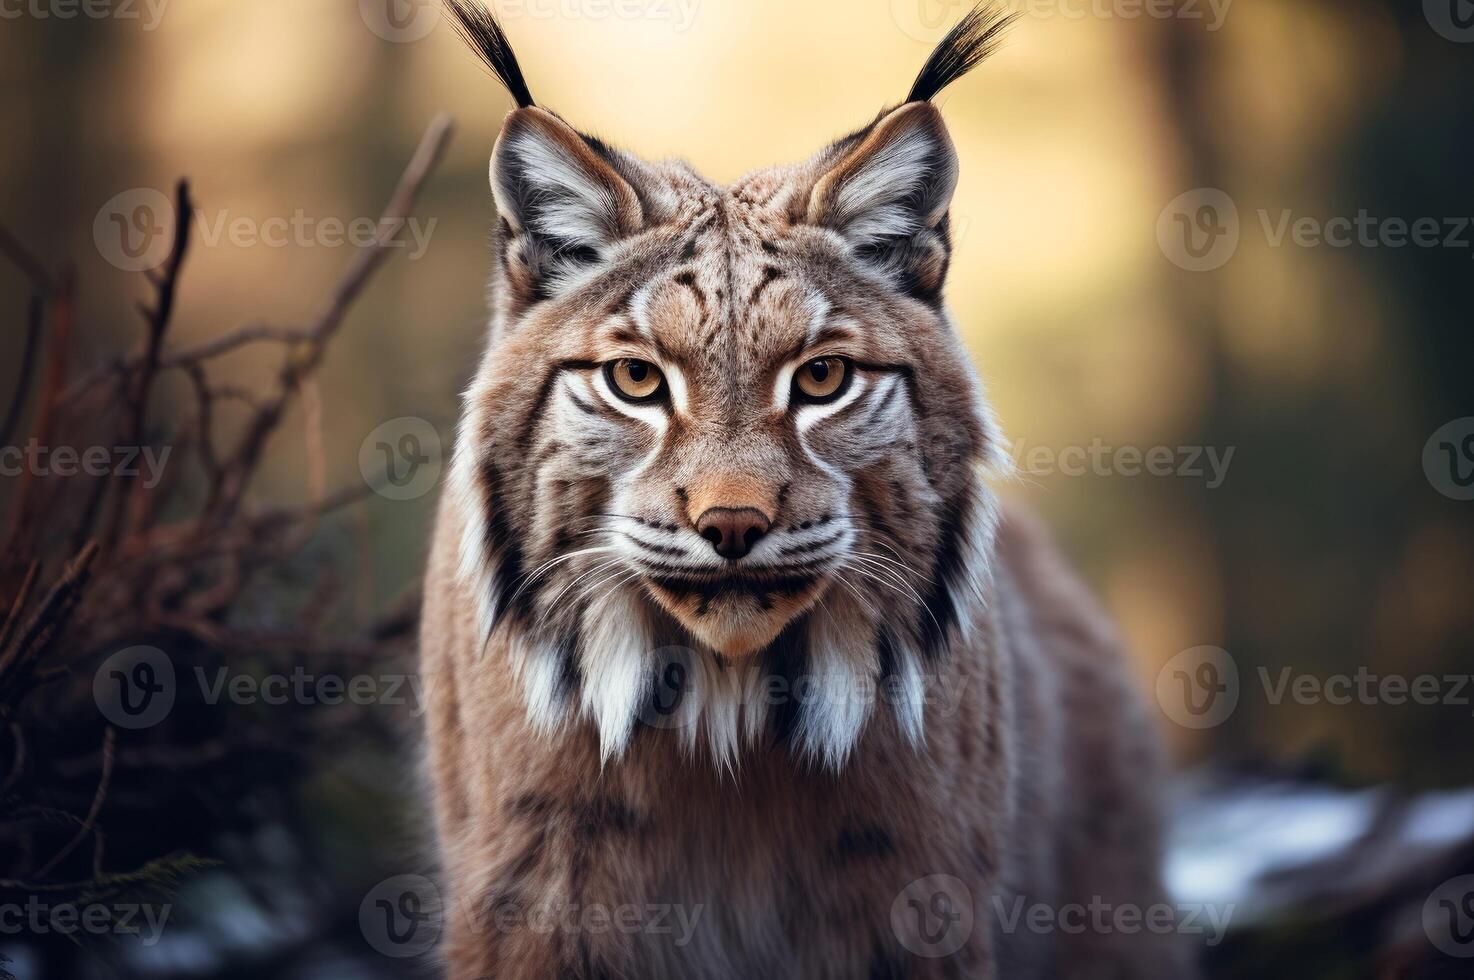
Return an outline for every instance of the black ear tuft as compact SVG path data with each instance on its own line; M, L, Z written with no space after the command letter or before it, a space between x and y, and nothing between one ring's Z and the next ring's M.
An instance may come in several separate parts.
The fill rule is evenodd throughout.
M996 49L1008 27L1020 16L1020 12L1010 12L1000 3L986 0L972 9L943 39L924 64L905 101L914 102L928 101L947 86L973 69Z
M477 0L443 0L453 17L456 31L509 91L521 109L535 105L515 55L506 36L490 10Z

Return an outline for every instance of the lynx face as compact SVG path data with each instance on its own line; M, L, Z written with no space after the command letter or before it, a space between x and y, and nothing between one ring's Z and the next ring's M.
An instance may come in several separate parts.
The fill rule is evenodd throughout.
M993 508L974 468L1002 455L978 386L940 301L950 249L947 213L958 167L939 113L928 101L910 101L796 166L762 171L724 189L679 163L650 164L582 135L527 99L504 123L490 166L499 222L490 348L468 396L453 471L453 505L465 515L461 573L484 599L483 628L509 651L535 725L547 731L583 714L597 722L606 756L621 751L642 716L731 761L740 742L777 734L835 765L844 758L877 701L891 704L908 736L920 738L927 673L978 602ZM679 703L678 725L650 716Z

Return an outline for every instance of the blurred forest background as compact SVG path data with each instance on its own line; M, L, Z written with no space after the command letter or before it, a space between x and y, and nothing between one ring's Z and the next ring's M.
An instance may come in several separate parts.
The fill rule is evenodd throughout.
M1470 785L1471 705L1271 704L1256 673L1443 675L1474 668L1474 503L1441 492L1423 451L1437 429L1473 415L1474 213L1474 23L1464 0L1241 0L1160 5L1124 0L1055 0L1029 7L1000 54L941 100L962 160L950 302L1024 472L1008 490L1044 511L1124 629L1148 697L1172 657L1203 645L1229 650L1243 683L1233 716L1201 731L1159 718L1184 767L1212 762L1306 773L1335 786L1433 790ZM189 181L200 219L175 302L171 344L202 343L246 322L305 323L354 257L320 225L283 246L210 233L225 220L377 218L432 117L448 110L458 131L415 208L426 243L394 254L350 311L304 401L292 403L249 491L259 506L292 507L364 481L359 451L378 426L408 416L425 420L449 448L461 390L480 350L492 204L485 180L488 155L509 100L464 50L432 4L398 0L117 0L93 17L63 0L5 4L0 22L0 222L50 269L74 268L77 372L139 347L149 280L120 266L95 226L116 195ZM535 95L579 127L646 157L681 156L718 181L771 162L800 159L902 95L931 47L966 7L932 0L523 0L498 6ZM19 975L404 975L407 964L369 951L359 935L359 899L385 877L422 872L411 752L398 748L413 712L377 705L387 737L333 743L332 751L187 795L190 825L167 844L223 863L186 876L170 942L149 951L77 949L0 935ZM339 605L362 621L415 589L436 496L366 495L325 522L307 553L358 542ZM1284 219L1351 217L1438 220L1438 244L1301 244L1276 234ZM0 262L0 408L10 403L32 285L13 264ZM249 388L274 379L279 351L249 346L212 364L215 377ZM161 378L148 438L167 445L191 398L182 380ZM1238 240L1206 258L1171 243L1181 200L1187 226L1228 225ZM1126 448L1201 449L1195 470L1133 475ZM1096 446L1109 463L1074 473L1071 449ZM273 881L240 871L265 853L287 877ZM1234 210L1201 206L1201 189L1224 191ZM271 808L252 795L260 780L272 780ZM257 705L254 724L277 725L272 709ZM0 477L0 506L17 481Z

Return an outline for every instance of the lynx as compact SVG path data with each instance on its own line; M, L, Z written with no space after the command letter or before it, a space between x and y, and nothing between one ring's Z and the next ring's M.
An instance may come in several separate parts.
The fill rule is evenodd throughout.
M943 300L950 253L948 210L959 162L933 97L992 51L1010 19L991 7L974 10L938 45L903 102L799 164L763 170L721 188L680 162L649 163L580 132L536 103L494 15L471 0L447 0L454 23L516 100L491 153L490 182L498 218L488 346L468 390L431 549L422 627L428 754L445 897L443 957L452 978L686 978L1184 977L1178 946L1159 933L1031 928L1016 909L1097 901L1145 909L1165 899L1159 876L1159 754L1110 629L1032 519L999 503L990 479L1007 474L1007 450Z

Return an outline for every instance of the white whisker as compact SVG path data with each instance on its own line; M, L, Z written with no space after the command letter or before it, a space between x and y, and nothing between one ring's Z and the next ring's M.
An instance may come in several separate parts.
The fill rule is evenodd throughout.
M544 574L560 563L582 555L594 553L608 553L614 550L612 546L604 545L575 551L558 556L546 562L537 569L524 576L521 583L509 601L513 601L535 582L537 578Z
M550 600L545 607L550 611L556 608L558 600L580 581L600 571L617 565L623 562L623 558L618 557L596 565L580 573Z

